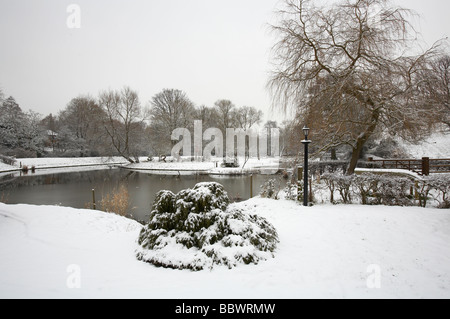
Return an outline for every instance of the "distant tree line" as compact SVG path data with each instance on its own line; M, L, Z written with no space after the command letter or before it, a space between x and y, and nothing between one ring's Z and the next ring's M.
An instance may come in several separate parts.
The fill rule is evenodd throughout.
M132 163L137 162L140 156L159 156L170 155L173 144L170 133L177 128L193 129L194 120L203 120L203 127L219 127L224 133L226 128L240 128L247 130L261 124L263 119L263 112L253 107L238 107L229 100L219 100L211 108L204 105L196 106L182 90L166 89L156 95L143 107L137 92L129 87L124 87L119 90L106 90L101 92L97 98L87 95L81 95L71 100L63 110L56 115L51 114L44 116L32 111L25 113L13 97L5 98L3 92L0 92L0 153L10 156L21 157L53 157L122 156Z

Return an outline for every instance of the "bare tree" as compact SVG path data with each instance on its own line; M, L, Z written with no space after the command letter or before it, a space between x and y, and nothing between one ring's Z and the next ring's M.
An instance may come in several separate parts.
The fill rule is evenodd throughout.
M186 128L193 125L192 120L195 111L194 104L188 97L186 93L180 90L170 89L166 89L152 97L150 113L152 122L157 122L164 125L169 133L169 139L173 130L180 128Z
M103 124L106 131L111 141L112 145L119 154L131 163L139 162L138 154L136 154L136 137L138 132L142 132L142 124L145 118L142 109L137 92L128 87L124 87L121 91L116 91L110 90L101 93L99 97L99 104L105 113Z
M73 131L77 138L82 139L87 139L89 129L91 125L92 113L96 105L96 101L92 97L86 96L79 96L79 97L72 99L67 106L65 110L60 113L59 117L61 122L62 122Z
M220 122L218 111L214 108L208 107L204 105L202 105L196 109L196 112L195 117L197 120L201 120L203 124L203 127L209 128L213 128L218 126Z
M350 145L352 153L348 174L353 174L365 144L379 130L415 135L424 123L420 120L427 116L426 110L421 108L416 91L419 79L418 75L435 52L436 46L419 55L407 54L409 47L417 37L414 29L408 21L411 11L391 6L389 0L345 0L326 7L319 7L309 0L285 0L286 9L279 12L282 18L281 24L272 28L281 37L274 48L276 68L272 75L268 85L274 95L275 102L287 109L289 105L295 105L299 116L303 117L314 130L316 141L321 140L321 150L325 151L343 145Z
M171 140L171 136L173 131L178 128L189 128L193 127L195 111L194 103L189 99L186 93L180 90L172 89L164 89L163 91L155 95L150 102L150 114L151 118L150 131L153 132L151 143L153 151L159 153L156 155L167 155L170 151L171 147L177 142Z
M105 131L102 124L102 120L104 116L103 110L99 106L96 100L90 96L79 96L79 97L72 99L64 110L59 113L58 120L59 126L64 128L65 134L72 135L72 139L74 142L74 146L80 151L83 156L88 155L97 154L99 149L101 149L106 137ZM51 130L56 131L56 126Z
M450 127L450 55L444 55L432 61L431 62L428 70L422 74L423 80L422 84L420 88L424 91L426 97L423 103L429 105L431 113L435 114L435 118L439 123L443 123Z
M232 128L234 125L234 117L235 105L229 100L218 100L215 104L215 108L218 114L218 118L219 122L218 128L222 130L222 132L226 132L227 127L228 128Z
M263 112L253 107L248 107L244 106L235 110L234 115L235 122L239 125L239 128L241 128L245 130L249 130L250 129L256 124L260 124L262 120L263 114Z

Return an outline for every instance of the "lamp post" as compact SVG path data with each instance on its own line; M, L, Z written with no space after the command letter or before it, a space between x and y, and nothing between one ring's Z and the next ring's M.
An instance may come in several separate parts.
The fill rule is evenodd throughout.
M302 141L302 145L303 143L305 147L304 158L304 206L307 207L308 205L308 199L309 197L308 190L309 184L308 186L309 181L308 170L309 170L308 165L309 150L308 149L309 144L313 142L309 140L308 139L308 138L310 130L306 125L303 129L303 132L306 138Z

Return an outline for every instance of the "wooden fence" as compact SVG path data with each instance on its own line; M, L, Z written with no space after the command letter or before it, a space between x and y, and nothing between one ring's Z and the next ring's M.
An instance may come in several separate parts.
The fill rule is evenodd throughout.
M423 176L427 176L431 174L442 173L450 173L450 159L430 159L429 157L425 157L421 159L404 159L382 160L375 160L372 158L368 158L369 162L381 163L382 168L389 169L405 169L416 173Z

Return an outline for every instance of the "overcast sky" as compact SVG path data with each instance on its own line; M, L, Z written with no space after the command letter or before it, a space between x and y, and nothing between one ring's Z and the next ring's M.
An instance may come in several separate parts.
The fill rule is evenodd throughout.
M265 87L270 66L270 49L275 40L268 32L267 23L273 20L274 9L280 4L277 0L72 0L0 0L0 86L6 95L13 95L24 110L31 109L45 115L62 110L71 99L81 94L97 96L100 91L108 88L117 89L127 85L139 92L142 103L146 104L155 94L168 87L185 91L195 104L211 106L219 99L230 99L238 106L254 106L262 109L266 114L266 119L280 119L280 112L270 112L271 100ZM395 0L396 3L414 10L422 16L419 28L429 45L437 40L450 35L450 0ZM69 28L66 21L73 15L66 10L70 4L77 4L80 9L80 28Z

